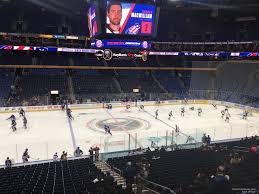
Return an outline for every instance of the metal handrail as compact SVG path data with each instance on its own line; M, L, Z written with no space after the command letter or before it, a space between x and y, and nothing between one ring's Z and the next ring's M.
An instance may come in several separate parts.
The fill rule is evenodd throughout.
M166 190L170 192L169 194L176 194L176 192L168 187L164 186L154 182L148 180L142 177L138 177L141 179L146 182L161 188L164 190Z

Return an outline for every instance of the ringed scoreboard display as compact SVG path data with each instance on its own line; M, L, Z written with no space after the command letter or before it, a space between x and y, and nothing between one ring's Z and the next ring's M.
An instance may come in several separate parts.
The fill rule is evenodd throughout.
M134 1L127 2L112 0L90 0L88 11L88 26L91 39L109 39L113 38L122 39L139 39L143 40L143 36L149 39L156 37L158 21L159 17L160 10L160 6L156 5L155 1L150 4L146 4L134 3Z
M109 34L114 34L133 35L137 35L152 36L154 32L155 20L155 12L156 10L154 5L149 5L130 3L125 3L117 1L107 1L106 16L106 33Z

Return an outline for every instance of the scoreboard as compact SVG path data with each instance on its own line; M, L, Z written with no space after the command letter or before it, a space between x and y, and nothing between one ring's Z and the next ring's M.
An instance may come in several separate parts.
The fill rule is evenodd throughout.
M94 39L108 39L112 38L123 39L139 39L143 40L143 38L151 39L156 37L160 9L155 3L151 4L138 4L133 2L129 2L109 0L101 0L97 1L91 0L90 4L88 8L88 26L91 38Z
M155 6L153 5L149 5L130 3L123 3L119 2L107 1L106 16L106 33L114 34L137 35L152 36L155 23Z

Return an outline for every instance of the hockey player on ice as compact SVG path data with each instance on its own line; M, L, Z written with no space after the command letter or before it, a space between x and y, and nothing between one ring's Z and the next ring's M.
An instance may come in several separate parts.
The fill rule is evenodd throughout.
M66 104L64 102L61 106L62 111L64 111L66 106Z
M172 111L173 110L171 110L168 115L168 117L169 115L168 120L171 120L172 115L173 117Z
M143 111L144 109L144 105L140 105L139 111L143 110L141 111Z
M156 110L155 115L156 117L154 118L158 119L158 110Z
M8 118L6 119L9 120L13 121L14 120L15 122L16 118L13 114Z
M185 110L183 106L181 109L181 116L184 116Z
M201 116L202 110L201 108L198 108L198 116Z
M23 125L24 129L27 129L27 119L24 115L23 120Z
M215 108L213 109L217 109L217 105L216 104L212 104L212 106Z
M225 108L225 112L228 113L228 107L226 106Z
M243 115L242 119L247 120L248 113L249 112L245 110L243 113Z
M73 118L71 113L72 113L71 109L67 108L67 115L70 120L75 119Z
M110 128L108 125L104 125L105 132L110 134L111 136L112 134Z
M224 118L225 112L225 110L222 110L221 113L221 118Z
M194 107L191 107L190 110L194 111Z
M20 118L21 117L25 116L25 112L22 107L21 109L20 107L19 114Z
M226 117L225 121L229 123L229 120L231 116L228 112L226 115Z
M13 131L13 132L17 130L16 127L17 124L15 120L12 120L11 127Z
M175 126L175 130L176 136L179 136L179 132L180 133L178 125L176 124Z

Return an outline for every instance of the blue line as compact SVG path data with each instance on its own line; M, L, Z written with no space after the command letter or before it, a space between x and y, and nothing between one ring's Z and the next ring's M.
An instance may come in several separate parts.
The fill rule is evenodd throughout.
M75 138L74 131L72 125L71 120L67 117L69 125L71 136L74 149L75 151L77 147Z
M155 120L158 120L171 128L175 130L175 127L172 126L162 120L158 118ZM190 135L188 135L184 133L179 130L180 133L188 138ZM156 117L150 113L149 112L145 110L144 112L145 112L154 118ZM195 142L197 142L196 138L195 140L194 138Z

